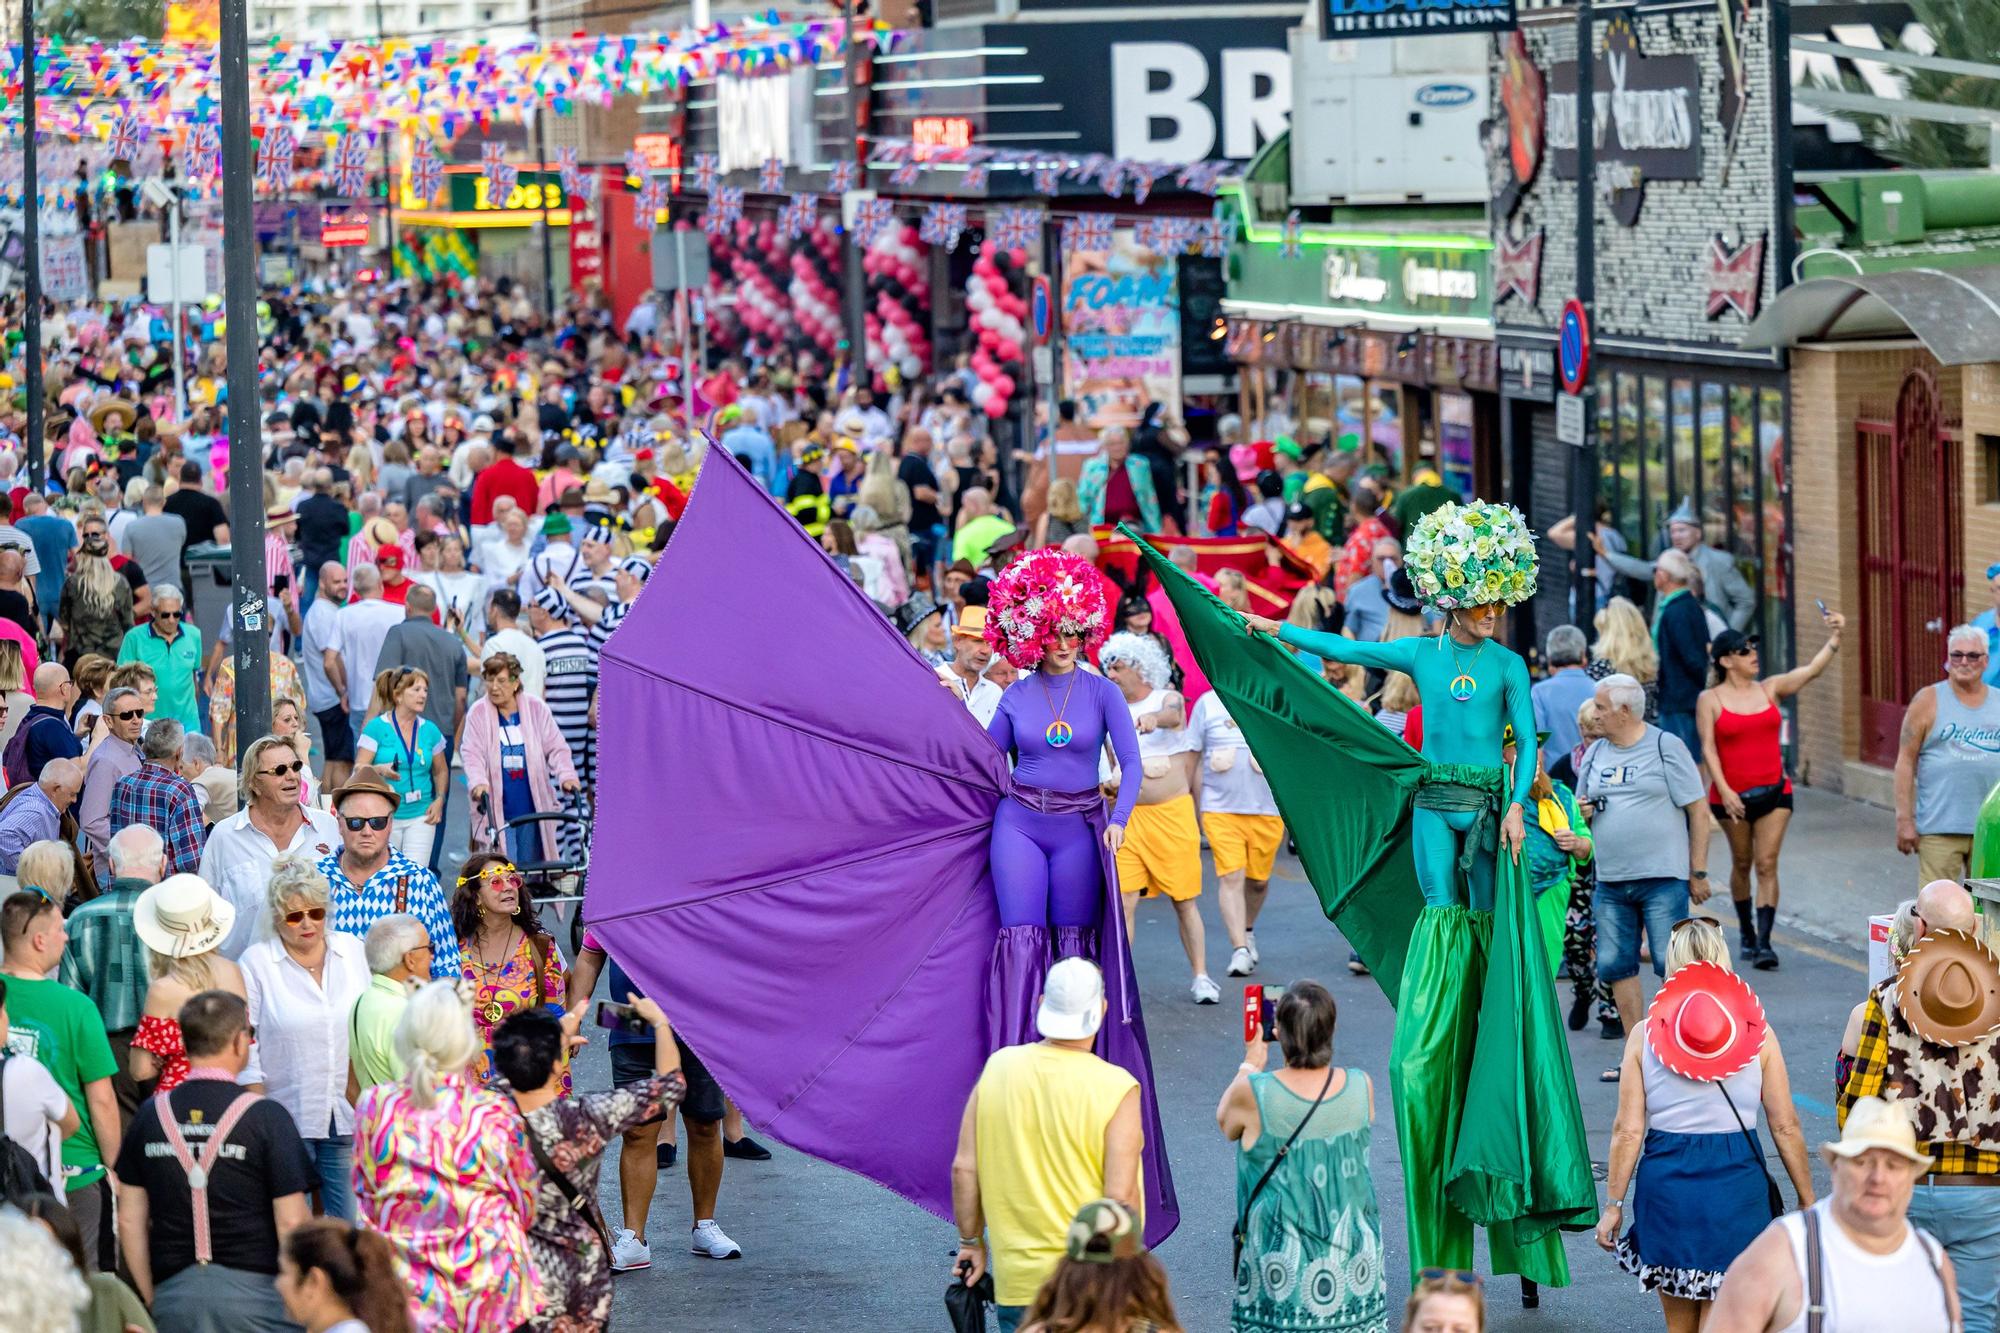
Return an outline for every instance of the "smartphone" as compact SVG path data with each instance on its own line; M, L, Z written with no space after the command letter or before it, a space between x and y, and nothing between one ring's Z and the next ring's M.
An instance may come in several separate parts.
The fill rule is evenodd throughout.
M1826 605L1822 599L1815 598L1816 608L1824 621L1830 614Z
M1244 1040L1248 1042L1260 1038L1267 1042L1276 1040L1274 1027L1275 1005L1283 997L1285 987L1278 985L1271 986L1252 984L1244 988Z
M635 1035L651 1034L652 1028L648 1021L638 1015L631 1005L615 1003L610 1001L600 1001L596 1015L596 1024L603 1028Z

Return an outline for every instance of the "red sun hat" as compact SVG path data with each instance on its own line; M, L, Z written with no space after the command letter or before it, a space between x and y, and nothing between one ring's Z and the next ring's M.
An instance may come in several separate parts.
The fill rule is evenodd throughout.
M1762 1005L1747 983L1728 968L1712 962L1696 960L1681 967L1669 977L1651 1001L1646 1018L1646 1038L1656 1058L1671 1072L1701 1082L1718 1082L1748 1067L1759 1055L1767 1026Z

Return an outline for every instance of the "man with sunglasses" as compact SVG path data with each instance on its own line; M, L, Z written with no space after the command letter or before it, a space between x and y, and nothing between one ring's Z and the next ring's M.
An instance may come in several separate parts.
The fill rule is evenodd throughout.
M316 862L340 847L339 821L330 812L301 803L304 758L288 740L268 735L252 742L245 752L242 771L249 776L245 808L217 823L209 832L201 854L198 873L237 909L235 923L219 950L227 957L236 959L253 940L254 922L262 918L271 865L283 855L302 855Z
M103 865L106 848L113 829L109 816L112 790L120 779L137 772L142 762L138 741L145 727L145 709L141 692L124 686L113 688L105 698L103 714L109 734L90 751L78 811L78 822L85 851L99 868Z
M202 637L199 629L186 623L184 596L177 584L157 580L153 585L153 619L126 632L119 651L118 664L142 662L155 672L158 694L151 717L177 719L187 730L200 730L197 684L202 660Z
M1984 681L1989 665L1988 635L1968 623L1951 629L1947 639L1946 681L1922 688L1911 701L1903 720L1894 775L1898 852L1918 855L1918 883L1965 879L1981 804L2000 778L2000 694Z
M412 914L423 924L432 942L431 977L456 980L462 975L458 938L444 893L432 872L390 845L390 830L401 799L385 770L370 764L356 767L348 783L333 793L334 810L339 826L341 849L320 858L317 866L331 885L332 928L364 937L378 919L391 914Z

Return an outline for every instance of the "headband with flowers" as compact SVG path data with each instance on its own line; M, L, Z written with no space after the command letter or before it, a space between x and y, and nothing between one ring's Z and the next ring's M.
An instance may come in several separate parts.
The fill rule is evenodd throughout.
M1537 559L1533 536L1520 512L1511 505L1474 501L1464 505L1448 503L1419 519L1406 550L1406 564L1414 587L1425 603L1445 610L1494 604L1516 605L1533 597L1537 587Z

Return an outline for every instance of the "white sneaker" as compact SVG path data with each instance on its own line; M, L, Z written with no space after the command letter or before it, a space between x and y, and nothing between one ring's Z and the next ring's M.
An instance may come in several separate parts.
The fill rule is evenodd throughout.
M611 1260L612 1272L634 1271L650 1267L650 1247L629 1228L619 1228L615 1231Z
M692 1253L719 1260L727 1260L741 1258L741 1248L724 1233L713 1219L697 1221L692 1234Z
M1218 1003L1221 991L1205 973L1196 975L1191 986L1191 994L1194 1002L1199 1005L1210 1005Z
M1250 960L1253 967L1261 962L1261 955L1257 946L1254 931L1246 930L1246 943L1250 956Z
M1237 947L1232 953L1226 974L1232 977L1248 976L1254 969L1256 961L1251 950L1247 947Z

